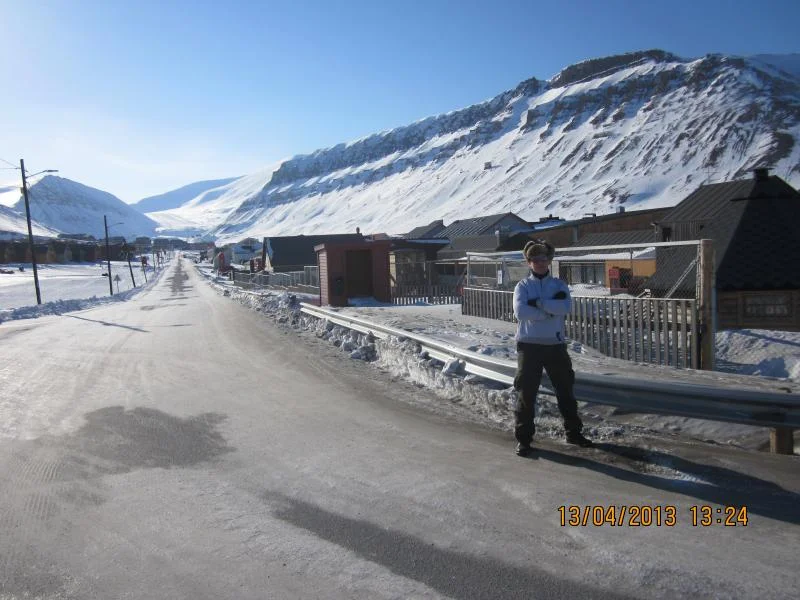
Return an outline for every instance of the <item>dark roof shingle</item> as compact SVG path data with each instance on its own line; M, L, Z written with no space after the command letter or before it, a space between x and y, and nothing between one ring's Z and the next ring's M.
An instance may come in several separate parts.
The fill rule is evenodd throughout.
M472 218L454 221L443 230L438 233L436 237L451 239L462 237L473 237L491 233L493 234L496 226L500 221L510 216L519 220L520 229L525 229L529 228L529 223L511 212Z

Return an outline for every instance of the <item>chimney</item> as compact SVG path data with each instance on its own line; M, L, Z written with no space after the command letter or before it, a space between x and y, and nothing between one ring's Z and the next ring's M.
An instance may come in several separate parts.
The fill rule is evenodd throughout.
M625 208L624 206L621 206L617 207L617 213L621 213L620 214L625 212Z
M768 180L769 176L769 168L756 168L753 172L755 181L764 181Z

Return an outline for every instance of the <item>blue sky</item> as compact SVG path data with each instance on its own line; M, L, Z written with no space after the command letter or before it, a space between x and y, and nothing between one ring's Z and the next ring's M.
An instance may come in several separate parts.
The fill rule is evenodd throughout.
M247 174L287 157L344 142L488 99L530 77L546 79L579 60L656 47L688 58L715 52L739 55L800 52L797 29L800 18L800 1L670 1L664 2L565 0L559 2L406 0L402 1L289 0L277 2L142 0L135 2L94 0L37 1L0 0L0 159L16 163L23 157L30 171L57 167L60 175L112 193L130 203L195 181ZM0 183L16 176L14 171L1 170Z

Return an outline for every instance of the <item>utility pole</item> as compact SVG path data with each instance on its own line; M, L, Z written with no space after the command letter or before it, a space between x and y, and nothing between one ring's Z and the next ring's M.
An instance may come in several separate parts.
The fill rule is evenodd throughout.
M110 295L114 296L113 295L113 287L111 270L110 259L110 253L108 231L107 218L105 214L104 216L105 239L106 245L107 267L108 272L108 276Z
M128 248L127 243L122 247L125 249L131 277L133 286L135 288L137 287L135 281L131 263L131 257L130 259L131 250L129 246Z
M25 169L24 164L24 160L20 158L20 166L22 177L22 187L25 203L28 234L29 245L30 249L37 304L42 305L39 282L34 242L33 237L28 193Z

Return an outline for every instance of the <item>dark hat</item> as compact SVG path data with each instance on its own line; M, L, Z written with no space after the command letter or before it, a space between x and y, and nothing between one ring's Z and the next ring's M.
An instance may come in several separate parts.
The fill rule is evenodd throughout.
M555 254L555 248L545 240L539 239L530 241L524 246L523 254L528 261L535 257L539 257L543 256L551 260Z

